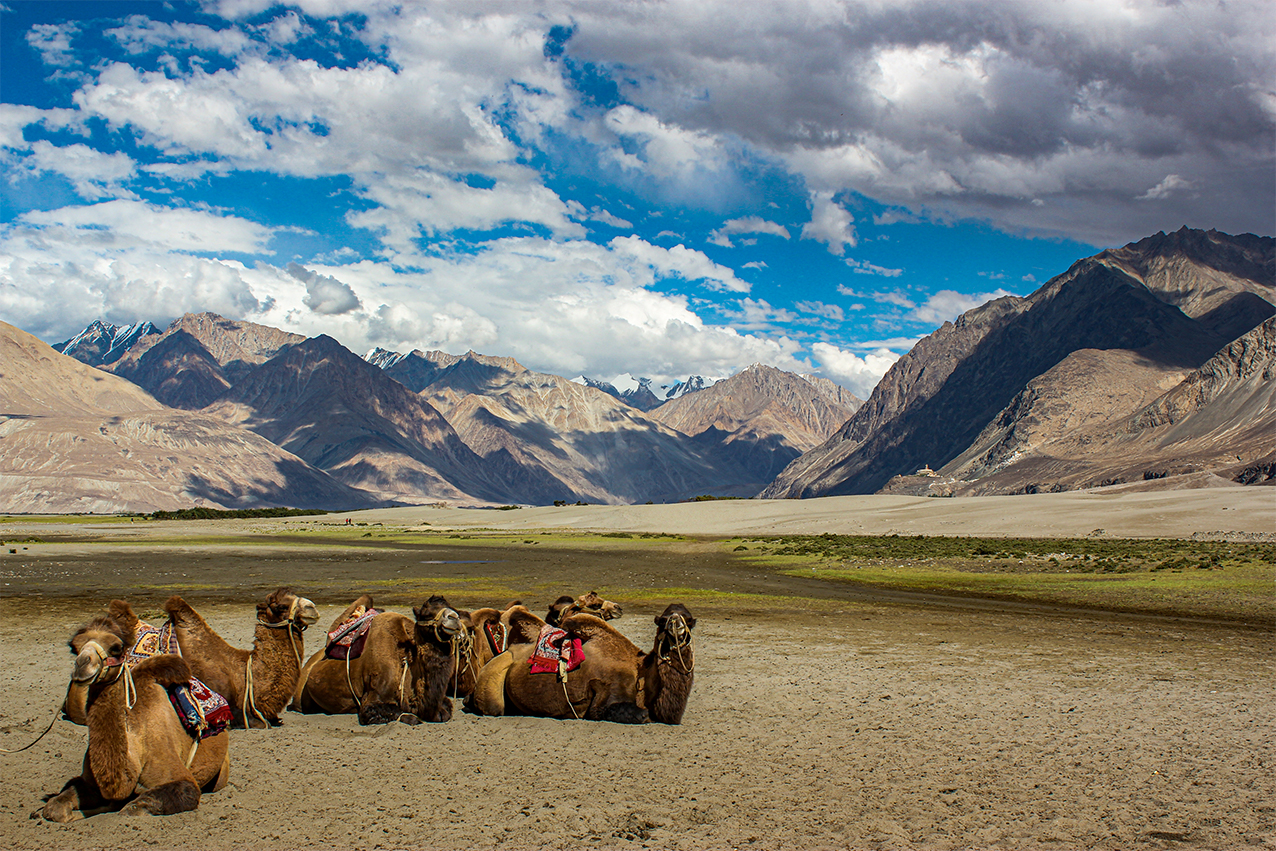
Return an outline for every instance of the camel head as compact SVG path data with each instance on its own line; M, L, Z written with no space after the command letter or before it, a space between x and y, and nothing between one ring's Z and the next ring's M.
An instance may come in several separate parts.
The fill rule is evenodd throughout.
M416 621L416 630L418 637L432 633L439 643L449 643L456 637L467 631L460 614L448 604L445 598L439 595L433 595L422 605L413 609Z
M611 601L605 600L595 592L591 592L576 599L575 604L582 612L596 615L604 620L618 619L622 616L623 610L620 604Z
M669 651L685 650L691 646L691 631L697 622L685 606L679 603L673 603L668 606L663 613L654 619L657 626L657 642L665 656Z
M302 631L319 619L318 611L313 602L306 598L297 596L288 588L280 588L269 596L265 602L257 604L258 622L267 625L274 625L288 623Z
M572 607L575 602L573 598L567 595L562 595L551 606L545 618L545 622L551 626L558 626L562 619L570 613L568 610ZM513 604L505 610L513 609Z
M134 632L107 615L94 619L80 628L70 640L69 645L76 658L72 681L78 684L88 684L97 681L106 671L115 670L117 675L124 663L124 655L134 642Z

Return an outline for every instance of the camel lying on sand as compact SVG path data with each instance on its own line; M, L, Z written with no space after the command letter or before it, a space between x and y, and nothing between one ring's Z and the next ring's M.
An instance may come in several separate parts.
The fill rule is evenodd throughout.
M452 704L447 694L462 649L459 645L468 638L461 616L442 596L434 595L423 605L413 609L415 620L394 612L382 612L372 617L361 653L357 658L338 659L328 658L322 648L306 662L288 708L305 713L357 714L360 724L383 724L397 719L410 723L448 721L452 715ZM370 595L362 595L334 621L331 631L374 606Z
M300 671L305 629L319 619L317 609L309 599L297 596L287 588L280 588L257 606L257 623L252 651L233 648L207 625L204 619L179 596L171 596L164 606L175 629L182 655L190 665L193 674L230 703L236 726L263 727L280 724L279 715L293 693Z
M591 591L574 599L566 595L560 596L550 608L544 621L552 626L560 626L562 621L573 614L584 613L595 615L606 621L622 617L623 609L619 604L604 599L595 592Z
M493 659L481 670L467 708L482 715L529 715L558 718L578 718L634 723L653 722L680 724L693 683L694 659L690 636L696 620L683 605L674 603L655 619L657 632L652 650L645 654L619 632L593 615L577 614L564 619L560 627L581 640L584 659L579 667L567 673L565 683L552 673L531 673L529 664L535 645L511 645L509 651Z
M31 816L58 822L70 822L95 813L119 810L126 814L170 814L197 809L201 793L219 791L225 784L229 773L228 734L225 730L200 741L185 729L165 687L187 683L192 674L183 658L170 654L154 656L131 668L123 659L136 637L131 628L106 615L90 621L75 634L69 643L76 658L72 681L80 685L84 696L83 715L88 727L88 743L81 775L72 779Z

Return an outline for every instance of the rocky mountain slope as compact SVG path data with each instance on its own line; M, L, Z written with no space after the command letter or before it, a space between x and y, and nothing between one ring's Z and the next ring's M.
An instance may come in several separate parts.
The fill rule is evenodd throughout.
M131 382L81 363L14 327L0 322L0 511L20 513L115 512L147 512L203 505L227 508L277 506L351 508L372 507L380 502L344 485L255 434L206 415L168 408Z
M504 499L507 495L497 476L487 473L487 465L470 449L444 417L424 399L325 335L291 345L241 378L204 412L254 431L347 484L385 498L408 501Z
M972 310L922 340L890 369L861 409L825 443L792 463L762 494L771 498L873 492L927 464L940 472L951 492L1016 492L1097 485L1129 476L1112 472L1124 462L1114 445L1102 441L1074 456L1068 475L1047 463L1081 432L1104 433L1178 384L1230 344L1276 312L1276 241L1251 235L1236 236L1184 229L1174 234L1161 234L1081 261L1026 298L1006 297ZM1160 458L1172 467L1173 449L1164 446ZM1254 455L1258 448L1239 447L1237 455Z
M735 375L698 391L679 396L648 413L650 417L682 433L696 437L699 444L713 456L745 470L750 480L748 490L755 492L767 484L794 459L823 442L843 424L862 403L850 394L837 393L841 388L823 379L813 380L757 363Z
M555 500L609 502L668 501L709 492L722 494L731 482L741 482L744 474L728 465L712 463L688 436L661 425L633 407L601 391L557 376L531 371L510 358L496 358L468 353L445 371L421 394L443 413L468 445L490 462L499 464L510 474L524 477L518 484L523 501L547 503Z

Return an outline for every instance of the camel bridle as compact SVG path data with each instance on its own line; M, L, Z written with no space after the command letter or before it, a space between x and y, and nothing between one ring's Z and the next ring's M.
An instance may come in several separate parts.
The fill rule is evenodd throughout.
M309 625L302 616L301 611L302 598L294 597L289 607L286 617L277 623L266 622L259 614L256 622L261 626L272 630L287 629L290 646L298 665L299 673L303 666L297 642L297 638L305 639L302 635ZM270 725L268 721L255 705L255 693L253 681L252 664L256 649L249 653L246 664L244 700L241 709L244 719L245 730L250 729L248 721L248 710L251 706L253 713L263 723L263 729L268 729Z
M678 613L674 613L669 616L662 628L662 635L660 643L661 651L657 655L660 662L669 664L684 675L690 675L694 669L694 654L689 664L685 655L692 650L691 641L691 632L684 616ZM681 668L673 664L673 657L676 652Z

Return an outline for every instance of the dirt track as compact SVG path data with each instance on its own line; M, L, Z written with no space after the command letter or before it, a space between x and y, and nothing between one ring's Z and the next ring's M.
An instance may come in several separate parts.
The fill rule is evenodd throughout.
M42 798L78 772L86 731L60 720L46 739L24 754L0 756L0 835L15 848L480 848L898 848L1271 847L1276 844L1276 682L1270 633L1187 622L1049 610L1004 612L996 604L919 606L833 594L810 600L810 582L769 577L765 593L792 595L777 603L688 603L698 617L696 686L682 727L457 716L448 724L359 728L353 718L286 715L282 729L233 733L231 785L203 799L197 812L165 818L95 817L66 827L27 820ZM524 584L526 601L539 610L561 589L576 592L588 585L717 588L730 580L713 561L540 553L534 562L445 565L447 552L321 560L312 553L270 552L270 560L188 547L87 553L70 545L52 556L5 562L6 597L0 604L0 747L20 747L44 727L70 672L65 639L107 599L124 592L142 612L157 613L170 585L196 587L188 596L233 645L248 646L259 589L287 583L317 601L326 624L363 584L393 579L382 599L405 613L427 575L458 606L504 603L503 591ZM662 600L629 605L618 625L641 646L649 645Z

